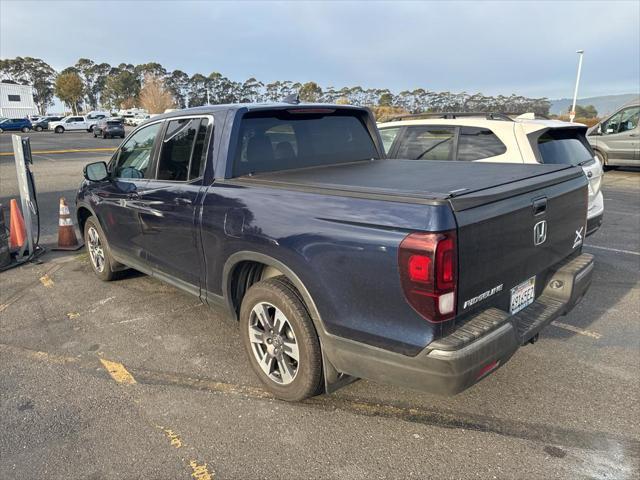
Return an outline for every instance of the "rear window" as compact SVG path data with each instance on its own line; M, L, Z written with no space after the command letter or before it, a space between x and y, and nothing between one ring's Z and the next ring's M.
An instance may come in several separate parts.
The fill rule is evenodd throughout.
M462 161L471 161L485 159L506 153L506 147L492 131L484 128L470 127L462 127L459 134L457 160Z
M583 133L572 129L558 129L547 131L538 138L538 149L543 163L548 164L568 164L577 165L586 161L592 160L594 155Z
M254 173L276 171L365 160L379 157L376 147L361 117L361 112L332 110L328 113L320 113L260 112L246 115L242 121L238 145L234 165L234 177Z
M120 126L122 125L121 122L117 121L110 121L106 122L107 125L116 126Z
M419 127L409 127L400 142L395 157L402 159L427 160L450 160L452 156L455 134L455 127L427 126L421 126Z

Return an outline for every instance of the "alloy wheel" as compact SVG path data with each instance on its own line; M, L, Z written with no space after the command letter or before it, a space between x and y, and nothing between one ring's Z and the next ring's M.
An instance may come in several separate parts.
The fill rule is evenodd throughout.
M88 230L88 240L87 244L90 256L93 266L97 272L103 272L105 265L105 260L104 249L101 243L99 234L94 226L91 226Z
M262 370L271 380L280 385L289 385L295 378L299 369L299 353L298 344L292 326L282 311L270 303L262 302L253 307L248 326L252 352Z

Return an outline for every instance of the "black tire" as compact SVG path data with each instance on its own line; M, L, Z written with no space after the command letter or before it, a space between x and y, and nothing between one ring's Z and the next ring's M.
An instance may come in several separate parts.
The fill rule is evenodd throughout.
M600 163L604 171L610 170L611 168L607 163L608 159L605 153L598 150L595 150L595 154L597 159Z
M39 126L36 126L35 129L37 132L41 132L43 131L43 127Z
M299 401L319 394L322 390L322 360L320 343L314 326L306 307L297 291L284 277L275 277L255 283L247 292L243 299L240 312L240 334L252 368L260 380L276 397L286 401ZM298 349L299 358L295 375L292 381L286 385L280 384L273 380L262 370L255 355L249 333L253 308L263 302L269 303L281 311L286 318L293 332Z
M108 134L104 133L103 134L103 139L105 139L109 138Z
M56 127L54 131L56 131L54 132L60 134L64 133L65 128L61 126L57 126L59 127Z
M97 277L104 281L110 281L117 278L117 272L113 272L113 266L117 264L112 257L108 245L105 234L96 218L94 216L90 216L85 222L84 231L84 239L88 254L89 252L90 262L92 268ZM91 248L90 229L94 229L98 236L104 253L104 265L102 270L99 269L90 251Z
M94 132L93 134L94 138L97 138L97 134Z
M28 133L30 129L28 127L24 127L20 130L24 133Z
M121 135L120 138L123 139L125 138L125 135Z

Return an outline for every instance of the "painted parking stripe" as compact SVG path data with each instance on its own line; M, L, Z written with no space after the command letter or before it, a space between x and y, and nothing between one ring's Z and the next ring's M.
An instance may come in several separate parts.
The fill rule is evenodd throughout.
M551 321L551 325L582 335L590 337L596 339L602 338L602 334L592 331L588 330L584 330L566 323L555 321Z
M619 249L587 244L589 245L585 245L585 247L589 248L602 249L600 250L611 251L617 253L629 254L631 255L640 256L640 252L638 252L627 250Z
M55 154L76 153L99 152L112 152L117 149L114 147L103 147L99 148L93 148L75 149L53 150L48 150L32 151L32 155L43 154ZM14 152L0 152L0 156L13 156Z
M107 371L114 380L119 383L127 385L131 385L136 384L134 377L130 374L123 364L116 362L111 361L104 359L99 359Z

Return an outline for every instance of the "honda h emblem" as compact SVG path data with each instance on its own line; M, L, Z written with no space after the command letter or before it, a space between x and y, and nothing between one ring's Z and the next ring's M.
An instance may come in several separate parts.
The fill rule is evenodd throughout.
M534 225L534 245L537 246L542 244L546 241L547 233L547 224L546 220L542 220Z

